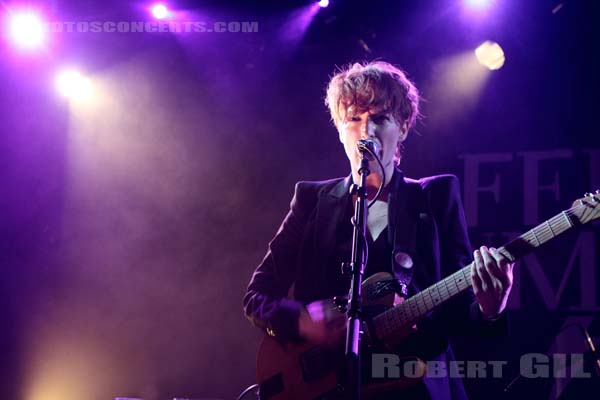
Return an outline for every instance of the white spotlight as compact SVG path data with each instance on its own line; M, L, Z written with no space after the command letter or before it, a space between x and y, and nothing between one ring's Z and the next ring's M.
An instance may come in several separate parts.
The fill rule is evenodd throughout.
M44 42L45 36L45 30L44 25L40 17L36 14L32 12L24 12L13 15L10 20L10 34L15 44L22 48L35 48L40 46Z
M480 64L486 67L491 70L496 70L501 68L504 64L505 60L505 56L503 50L499 44L495 42L490 41L486 41L475 49L475 54Z
M92 87L90 79L81 75L80 73L74 70L67 70L60 73L57 78L56 81L57 88L59 92L70 99L77 101L86 101L91 97L92 91Z
M157 4L152 7L152 13L154 17L158 19L162 19L166 18L169 14L169 11L165 5L161 4Z

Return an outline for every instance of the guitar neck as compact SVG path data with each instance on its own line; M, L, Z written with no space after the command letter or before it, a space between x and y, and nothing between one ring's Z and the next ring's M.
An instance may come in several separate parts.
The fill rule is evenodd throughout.
M388 337L392 337L401 331L404 327L413 325L430 312L471 287L472 263L449 276L374 318L373 324L377 338L384 340ZM576 225L580 222L577 216L578 208L574 207L562 212L518 237L497 250L512 262L528 254L540 246Z

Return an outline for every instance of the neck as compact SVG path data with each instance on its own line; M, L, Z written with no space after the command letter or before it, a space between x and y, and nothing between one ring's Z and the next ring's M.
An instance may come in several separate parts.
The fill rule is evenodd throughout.
M368 198L370 200L374 197L378 190L381 185L383 177L378 168L376 170L372 170L367 178L366 182ZM380 200L385 200L387 197L388 188L392 178L394 170L394 164L385 169L385 181L384 186ZM355 183L360 182L360 176L357 171L353 171L353 179Z

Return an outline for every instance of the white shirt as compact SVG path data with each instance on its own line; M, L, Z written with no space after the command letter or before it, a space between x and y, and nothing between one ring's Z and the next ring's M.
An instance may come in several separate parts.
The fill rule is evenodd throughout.
M376 241L379 236L383 231L386 227L388 222L388 203L380 200L377 200L368 210L367 225L368 229L371 234L373 241Z

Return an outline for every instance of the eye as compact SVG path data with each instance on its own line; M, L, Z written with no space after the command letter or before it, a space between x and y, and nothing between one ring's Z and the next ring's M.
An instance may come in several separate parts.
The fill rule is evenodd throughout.
M389 118L387 114L378 114L380 115L375 115L371 116L372 121L379 125L383 124L384 123L389 120Z

